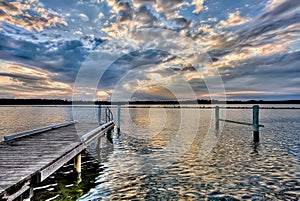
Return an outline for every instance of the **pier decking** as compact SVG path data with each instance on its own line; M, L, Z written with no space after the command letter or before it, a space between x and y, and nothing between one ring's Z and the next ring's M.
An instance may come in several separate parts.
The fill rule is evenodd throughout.
M79 136L75 125L69 125L51 130L43 131L37 134L36 134L14 139L8 142L0 142L0 200L13 200L17 198L25 192L32 193L32 187L36 184L44 180L62 166L82 152L86 147L85 143L98 136L106 132L109 132L114 126L114 122L112 121L99 127L97 124L91 125L80 125L80 131L82 134L86 133L86 135ZM98 127L93 131L91 129Z

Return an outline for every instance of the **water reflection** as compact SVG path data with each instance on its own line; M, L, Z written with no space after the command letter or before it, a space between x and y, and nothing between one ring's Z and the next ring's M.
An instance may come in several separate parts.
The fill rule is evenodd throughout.
M152 136L152 140L151 142L153 146L153 148L161 148L165 147L168 142L170 141L174 134L175 133L179 130L181 118L179 118L181 114L181 111L177 109L167 109L165 110L166 116L166 120L164 125L163 126L162 130L156 133Z
M31 199L35 201L42 200L75 200L80 197L87 193L98 184L96 178L98 175L106 169L102 164L108 162L109 156L113 151L113 144L107 139L107 135L104 135L96 139L87 145L87 149L82 153L82 171L80 175L75 172L73 166L73 160L66 164L51 176L34 188L34 197Z
M72 162L47 180L44 188L35 191L38 200L59 196L55 200L74 199L81 197L77 200L109 200L114 199L135 200L299 200L300 178L300 171L299 167L300 159L300 111L286 110L261 110L261 122L267 126L261 130L260 143L253 143L252 127L232 124L225 124L224 129L219 133L211 130L213 110L147 108L122 108L122 129L120 135L115 135L113 144L107 142L105 138L94 142L90 146L90 152L97 160L88 155L84 155L83 162L82 183L76 185L76 178L72 178ZM246 122L251 121L251 110L227 110L227 118ZM203 159L199 153L205 153L209 152ZM6 113L13 113L12 108ZM213 149L204 149L211 146Z
M253 152L252 153L256 155L260 154L259 153L259 142L254 142L253 145Z
M104 135L98 138L91 142L87 145L87 149L88 153L101 163L103 162L107 162L108 156L109 154L113 152L113 148L114 148L113 144L106 134L104 134Z
M172 110L165 110L166 118L158 127L163 128L157 132L153 132L151 138L141 138L139 134L126 132L121 134L120 138L115 139L114 152L104 164L105 171L99 174L96 182L97 186L79 200L105 199L120 199L155 200L159 199L166 200L174 199L193 200L274 200L278 199L299 200L299 194L299 161L288 154L287 150L281 146L286 140L280 142L269 140L275 137L269 134L273 131L261 130L261 143L253 143L252 128L231 124L225 124L222 133L214 132L207 138L210 123L211 111L205 110L199 121L199 128L194 136L189 134L191 125L195 124L193 111L188 111L188 115ZM204 145L210 145L204 142L208 139L211 140L218 139L204 160L198 155ZM229 118L237 116L241 121L247 121L248 115L241 114L237 115L236 111L229 113ZM192 124L182 123L182 117L187 118ZM295 141L290 141L295 152ZM141 132L146 130L137 128L136 132ZM283 133L287 139L290 133ZM140 113L136 112L135 119L137 119ZM173 149L169 148L173 142ZM288 124L286 129L291 130ZM182 135L179 139L177 133ZM175 138L179 141L171 141ZM150 118L152 122L157 121Z
M148 127L151 125L150 112L150 107L145 107L145 108L137 110L136 108L129 108L129 117L135 125L135 126L143 128Z
M0 109L0 117L1 121L0 126L0 141L2 141L4 135L8 135L10 134L24 131L60 123L71 120L72 118L71 107L61 107L63 106L55 107L33 106L2 106Z

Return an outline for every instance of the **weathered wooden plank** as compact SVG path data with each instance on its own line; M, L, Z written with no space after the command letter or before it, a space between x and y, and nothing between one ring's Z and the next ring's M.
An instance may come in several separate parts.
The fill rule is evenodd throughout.
M101 131L98 133L97 133L91 137L87 139L84 143L87 144L91 143L93 141L97 138L100 137L106 133L106 132L114 127L114 124L110 125L109 127L105 128Z
M47 131L55 129L62 127L68 126L75 123L76 122L72 121L70 122L66 122L59 124L49 126L32 130L18 133L6 136L4 136L4 141L7 142L13 140L17 138L19 138L31 135L36 134Z
M84 135L80 138L82 142L83 140L84 142L90 139L91 138L92 138L96 135L97 136L99 136L95 134L97 134L102 131L106 128L111 127L113 124L114 126L114 121L111 121L107 123L100 126Z
M39 162L33 161L14 161L12 162L2 162L2 164L0 166L1 169L11 167L20 168L24 168L24 166L30 167L32 166L37 167L45 165L49 163L50 162L44 161L37 161ZM50 160L52 159L50 158L49 158Z
M29 156L25 159L19 159L13 156L14 155L8 156L5 158L0 158L0 168L3 163L8 163L12 161L15 162L21 161L19 162L26 161L30 161L34 160L35 161L40 162L44 160L48 160L55 157L55 155L48 156L46 155L43 156L42 154L34 154Z
M24 173L27 174L28 174L32 171L27 171L25 172L24 171L23 174L19 174L21 173L8 177L5 177L1 178L1 181L2 185L13 185L18 183L27 178L24 176Z
M15 193L14 193L10 195L9 195L5 192L3 196L1 197L0 195L0 199L3 200L11 201L17 198L25 192L30 189L30 181L25 182Z
M51 130L34 135L18 138L8 142L0 142L0 200L4 198L13 199L25 192L22 189L28 190L28 187L19 189L21 185L25 182L31 181L32 177L36 182L36 177L38 177L38 181L42 181L78 154L86 147L80 139L80 136L89 132L94 128L97 127L97 124L78 124L76 125L71 125L54 130ZM114 124L112 124L105 127L102 132L106 132L108 128L111 129Z
M79 144L78 146L69 152L67 153L56 161L47 167L39 171L39 180L40 182L44 180L58 169L64 165L66 163L73 158L82 151L86 147L82 144Z

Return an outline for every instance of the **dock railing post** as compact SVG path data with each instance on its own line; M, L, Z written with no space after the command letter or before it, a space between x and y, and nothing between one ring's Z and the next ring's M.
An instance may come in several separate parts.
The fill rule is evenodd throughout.
M118 132L120 132L120 128L121 118L120 120L121 114L121 105L118 105L117 108L117 113L118 117L117 122L118 120L117 124L117 128Z
M101 122L101 105L98 105L98 123L100 126Z
M253 108L253 138L254 142L259 142L259 107L258 105L254 105Z
M108 108L106 106L105 111L105 123L109 122L108 121Z
M218 130L219 128L219 106L216 106L215 109L215 129Z

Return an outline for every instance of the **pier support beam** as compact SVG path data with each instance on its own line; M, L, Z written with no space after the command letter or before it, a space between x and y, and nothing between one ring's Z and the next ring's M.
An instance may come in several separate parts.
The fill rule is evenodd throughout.
M98 125L102 124L101 123L101 105L98 105Z
M77 173L78 173L77 178L77 182L75 183L79 184L82 180L81 175L81 154L79 154L75 157L74 158L74 168Z
M105 122L106 124L109 120L108 119L108 108L106 106L105 111Z
M259 142L259 107L258 105L254 105L253 108L253 138L254 142Z
M22 200L25 201L30 201L33 196L33 187L31 183L30 186L30 187L27 193L28 194L23 197L22 195Z
M219 106L216 106L215 109L215 129L218 130L219 128Z
M118 117L117 122L118 120L117 125L117 130L119 134L120 131L120 127L121 121L120 117L121 119L121 105L118 105L117 108L117 113Z
M113 142L113 129L109 129L107 132L107 138L112 144Z
M81 172L81 154L78 154L74 159L74 167L76 171L76 172L80 174Z
M98 147L99 149L103 148L103 143L102 145L103 140L102 142L102 136L98 137Z

